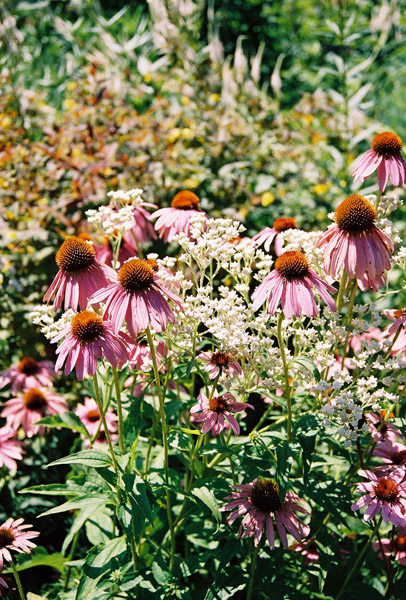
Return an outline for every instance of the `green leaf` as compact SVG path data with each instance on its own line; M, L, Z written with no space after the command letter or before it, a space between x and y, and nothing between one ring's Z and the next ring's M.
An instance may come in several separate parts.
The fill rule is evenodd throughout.
M18 572L22 572L31 568L42 566L46 566L51 567L62 573L64 572L65 564L67 559L60 553L47 554L45 548L40 547L35 550L35 554L30 555L29 559L17 565ZM4 573L13 573L10 569Z
M303 367L308 371L313 374L313 375L317 381L320 381L321 377L320 373L315 363L309 358L305 356L300 356L295 358L289 363L291 364L295 363L298 364Z
M125 535L109 541L103 546L97 546L92 548L88 553L83 569L83 574L80 580L75 600L88 600L100 597L95 595L99 582L106 573L112 571L123 563L124 555L127 550Z
M217 500L212 491L210 491L207 487L203 486L199 488L195 488L191 490L192 495L196 496L200 500L208 507L217 521L220 522L221 518L221 514L219 510L219 506Z
M101 451L89 449L62 458L52 462L47 467L55 466L65 464L79 464L83 466L90 466L95 468L100 467L104 467L108 466L112 464L111 459L107 454Z
M99 495L91 494L78 497L59 506L53 508L45 512L40 515L41 517L68 511L75 510L91 506L95 510L100 507L106 505L107 500L105 495Z
M300 450L299 444L285 440L277 446L276 451L277 460L276 473L276 478L280 488L280 492L281 502L283 503L287 489L290 487L289 482L289 476L293 464L297 462L299 456Z
M303 472L304 483L307 484L314 451L316 438L319 430L319 423L317 419L314 415L307 415L299 419L295 428L299 442L302 448Z
M47 600L47 598L46 597L40 596L31 592L28 592L27 596L27 600Z
M66 413L46 417L42 419L38 423L45 426L53 428L64 428L72 430L81 434L85 436L86 438L91 439L89 433L84 425L80 419L75 413L71 412L64 412Z
M133 501L135 505L152 524L153 521L153 515L150 503L147 494L147 489L145 481L140 476L133 474L124 474L123 478L126 490L129 494L131 500Z

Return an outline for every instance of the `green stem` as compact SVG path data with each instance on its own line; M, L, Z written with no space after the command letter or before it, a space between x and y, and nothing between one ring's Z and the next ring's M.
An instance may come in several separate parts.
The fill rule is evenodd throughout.
M117 409L118 421L118 425L119 447L121 452L124 456L125 451L124 447L123 426L123 421L122 408L120 387L118 373L116 368L112 367L116 395Z
M354 573L362 563L365 555L369 548L374 538L378 532L380 525L382 521L382 516L381 516L370 535L366 543L352 567L343 584L337 596L336 595L336 600L340 600L343 595L346 588Z
M397 330L392 342L386 353L384 357L385 359L388 358L389 355L403 328L403 327L404 326L400 325Z
M282 359L284 375L285 383L285 387L287 406L287 439L288 441L292 439L292 417L291 396L289 378L289 370L287 361L286 356L284 343L283 338L282 329L283 313L281 312L278 317L277 326L277 333L278 341Z
M336 304L337 308L337 311L340 312L342 308L345 289L348 281L348 275L346 271L344 269L340 283Z
M377 193L377 198L375 208L378 217L379 211L379 206L381 201L382 195L381 191L379 189Z
M172 515L170 493L168 488L169 482L169 463L168 458L169 454L167 436L167 429L164 402L160 380L160 376L155 348L152 335L149 326L146 330L146 332L151 354L159 402L160 415L162 426L162 434L164 453L164 468L166 488L166 506L169 529L170 529L170 536L171 544L169 570L172 572L174 567L175 551L175 535Z
M255 573L257 561L257 559L259 551L259 545L255 547L254 548L254 549L252 557L250 575L248 588L247 593L247 600L251 600L253 595L255 578Z
M117 477L117 490L120 501L121 499L121 494L119 486L119 469L114 450L111 440L110 435L106 421L103 406L101 401L100 394L97 377L97 371L93 376L93 380L95 393L95 397L96 401L100 414L101 419L105 433L111 456L113 464L113 467Z
M20 597L21 600L26 600L26 599L21 582L20 578L17 571L15 564L13 559L11 559L10 564L16 583Z

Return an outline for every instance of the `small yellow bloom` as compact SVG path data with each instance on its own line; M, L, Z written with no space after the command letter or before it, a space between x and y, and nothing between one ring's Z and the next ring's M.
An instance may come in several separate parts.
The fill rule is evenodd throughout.
M313 187L313 191L319 196L324 194L328 191L331 186L330 184L323 183L319 183L321 184L318 184Z
M146 83L150 83L152 79L151 73L148 72L144 74L144 80Z
M4 278L2 274L0 272L0 285L2 285L4 280Z
M246 207L241 207L238 212L239 215L243 218L245 218L249 213L249 209Z
M220 98L220 95L216 93L212 93L214 94L210 94L209 99L210 102L215 103L219 102Z
M199 181L195 178L191 177L184 180L184 187L188 189L191 188L193 189L194 188L198 187L199 183Z
M0 125L2 129L9 129L12 125L13 122L9 115L7 115L3 117L0 122Z
M182 96L181 99L181 104L185 106L188 106L190 104L190 100L189 97L186 96Z
M182 137L186 139L190 139L193 137L193 133L191 129L189 128L183 128L182 131Z
M178 128L174 128L169 134L167 139L169 143L173 143L178 140L181 134L181 130Z
M15 214L8 210L6 210L4 214L5 217L9 220L14 220L15 218Z
M68 82L66 87L68 91L72 91L75 90L78 84L74 81L69 81L71 82Z
M34 251L34 247L33 247L29 245L26 248L26 250L28 254L32 254Z
M69 111L75 109L77 105L76 101L74 99L68 98L64 100L64 108Z
M264 207L266 207L270 205L274 202L275 198L273 193L268 191L268 192L263 193L261 197L261 205Z
M73 157L77 157L75 158L82 156L82 153L80 149L78 148L73 148L71 155Z

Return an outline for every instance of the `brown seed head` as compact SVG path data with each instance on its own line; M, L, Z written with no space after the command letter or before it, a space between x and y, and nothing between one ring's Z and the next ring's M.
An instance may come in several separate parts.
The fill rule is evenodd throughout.
M296 279L304 278L308 273L309 269L309 261L303 253L295 251L288 251L290 252L285 252L278 257L275 263L275 268L281 276L290 281Z
M1 529L0 527L0 549L5 548L8 546L10 546L13 542L15 538L14 534L10 528L6 528L2 527Z
M392 456L392 460L393 464L398 465L406 465L406 450L402 450L398 452L397 452Z
M375 136L372 142L372 148L378 155L382 155L385 158L389 158L395 156L399 154L402 147L402 141L400 137L394 133L390 132L383 132Z
M223 413L227 410L228 406L228 402L226 398L223 396L213 396L210 401L209 403L209 407L211 411L218 413L218 414Z
M256 510L265 513L278 512L282 507L279 492L279 485L275 480L269 479L262 479L254 483L250 498L251 503Z
M223 352L214 352L211 357L211 361L210 362L214 365L218 367L227 367L232 359L229 355Z
M46 398L43 392L36 388L32 388L24 393L23 398L23 402L26 408L30 410L41 411L47 404Z
M273 229L275 229L278 233L281 232L291 229L297 229L297 224L295 219L294 218L286 217L276 218L273 224Z
M406 550L406 537L399 536L393 540L393 546L397 551L401 551L405 552Z
M393 481L387 478L380 478L375 488L375 493L378 499L388 502L392 502L396 500L398 496L398 488L397 484Z
M154 265L149 264L156 261L150 261L139 259L133 259L123 264L119 271L118 276L121 285L125 291L131 294L141 291L148 290L154 282Z
M98 422L100 419L100 412L96 409L92 409L94 410L89 410L87 414L86 413L86 418L91 422Z
M187 210L193 210L191 209L198 210L200 201L197 195L187 189L176 194L173 199L171 205L173 208Z
M370 231L374 226L377 214L375 209L370 202L360 195L355 194L346 198L337 208L335 212L335 220L339 228L343 231L351 233L360 233Z
M102 318L90 311L84 311L77 314L72 320L71 326L73 335L81 344L85 343L92 342L101 336L104 332L104 327Z
M30 357L26 357L21 360L18 366L18 371L28 376L36 374L39 370L39 368L38 364L36 360Z
M72 237L65 240L59 249L56 254L56 262L58 266L63 272L71 274L81 272L87 270L94 264L95 258L95 252L92 246L84 240L77 237Z

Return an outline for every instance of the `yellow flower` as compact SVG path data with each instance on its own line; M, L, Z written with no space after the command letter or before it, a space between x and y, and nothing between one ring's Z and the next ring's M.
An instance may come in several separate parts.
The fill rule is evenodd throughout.
M14 213L8 210L6 210L4 214L5 217L9 220L14 220L15 218L15 217Z
M151 73L148 72L144 74L144 80L146 83L150 83L152 79Z
M264 192L261 197L261 205L264 207L266 207L270 205L274 202L275 198L273 193L268 191L269 192Z
M181 104L185 106L188 106L190 104L190 100L189 97L186 96L182 96L181 99Z
M75 90L78 84L74 81L69 81L71 82L68 82L66 87L68 91L72 91Z
M210 94L209 99L210 102L215 103L219 102L220 98L220 95L216 93L212 93L214 94Z
M184 187L187 188L193 188L191 189L198 187L199 183L199 181L195 178L191 177L184 180Z
M331 186L331 184L321 183L319 184L318 184L313 187L313 191L319 196L324 194L328 191Z
M169 134L167 140L168 138L169 143L173 143L178 140L181 134L181 130L178 128L174 128Z
M70 110L72 110L76 108L77 104L75 100L70 98L66 98L64 102L64 108L69 111Z
M189 128L183 128L182 131L182 137L186 138L184 139L189 139L193 137L193 133L191 129Z

